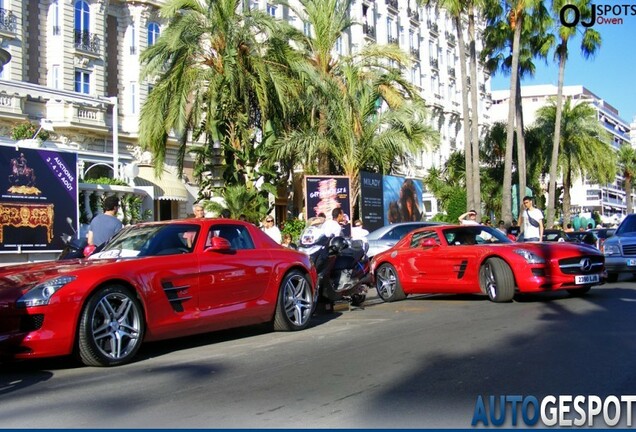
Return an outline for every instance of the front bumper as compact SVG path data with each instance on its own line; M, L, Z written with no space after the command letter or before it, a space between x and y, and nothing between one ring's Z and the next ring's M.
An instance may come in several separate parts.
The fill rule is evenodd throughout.
M605 256L605 267L608 273L636 273L636 257L614 256Z

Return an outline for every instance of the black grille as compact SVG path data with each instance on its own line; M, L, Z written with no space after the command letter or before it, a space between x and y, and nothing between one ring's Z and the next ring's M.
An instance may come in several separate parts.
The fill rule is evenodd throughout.
M44 314L35 314L33 315L25 315L21 317L20 322L20 331L25 332L38 330L42 327L44 319Z
M591 274L600 272L602 270L604 263L604 258L601 256L583 256L579 257L569 258L559 260L559 265L560 269L563 274ZM582 265L582 260L589 260L589 265L585 270Z
M632 244L634 245L623 245L623 254L626 255L636 255L636 244Z

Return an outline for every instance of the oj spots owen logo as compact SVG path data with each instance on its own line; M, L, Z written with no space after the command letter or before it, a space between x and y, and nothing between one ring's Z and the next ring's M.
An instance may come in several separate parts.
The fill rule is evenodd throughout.
M636 16L636 5L632 4L619 4L609 5L591 4L588 6L580 8L572 4L566 4L561 9L559 15L560 21L563 26L570 27L574 27L580 24L585 27L591 27L596 24L603 25L609 24L614 25L624 24L624 17Z

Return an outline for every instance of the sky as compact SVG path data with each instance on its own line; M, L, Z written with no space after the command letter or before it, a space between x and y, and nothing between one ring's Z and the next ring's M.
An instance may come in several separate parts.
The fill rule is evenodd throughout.
M601 34L602 41L600 49L594 57L586 59L581 55L580 46L580 39L571 41L569 45L569 56L565 71L565 85L582 85L618 110L621 118L629 125L636 116L636 44L636 16L622 16L624 24L596 24L592 27ZM521 85L529 85L552 84L556 86L558 82L558 64L554 61L546 65L543 60L535 60L536 70L534 78L525 78ZM492 77L491 86L492 90L510 89L509 77L498 73ZM635 0L627 0L621 3L636 5ZM606 0L603 4L611 4Z

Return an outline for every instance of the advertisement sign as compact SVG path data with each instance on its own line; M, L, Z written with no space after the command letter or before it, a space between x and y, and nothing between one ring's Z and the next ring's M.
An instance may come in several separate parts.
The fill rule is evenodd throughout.
M370 232L385 225L384 216L385 215L383 199L383 176L380 174L364 172L360 172L360 212L364 227Z
M0 146L0 252L7 252L19 250L30 251L61 250L63 245L60 235L71 231L71 227L77 227L78 198L77 179L77 154L37 149Z
M305 176L306 204L306 218L317 217L321 212L329 219L331 219L331 213L334 208L341 207L346 216L347 222L351 216L350 193L350 181L349 177L343 176ZM346 224L343 228L343 235L347 236L350 235L350 224Z
M360 192L361 200L361 213L364 227L371 231L386 225L399 222L418 221L423 220L423 189L421 181L397 176L383 176L379 174L360 172L361 186Z

